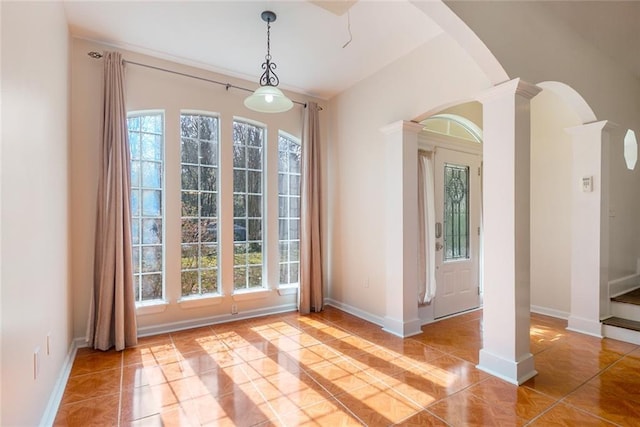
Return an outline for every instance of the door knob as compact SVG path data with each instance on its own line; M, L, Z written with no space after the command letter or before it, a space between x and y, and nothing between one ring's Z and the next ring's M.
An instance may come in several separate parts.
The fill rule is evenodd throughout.
M442 243L438 242L436 242L435 249L436 247L436 251L440 251L443 247Z

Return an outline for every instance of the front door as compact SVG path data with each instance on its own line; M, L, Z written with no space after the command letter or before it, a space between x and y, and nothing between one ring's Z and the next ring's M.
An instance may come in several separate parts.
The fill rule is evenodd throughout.
M438 318L478 307L480 303L479 274L480 193L480 157L477 155L439 148L435 153L434 170L436 221L436 293L434 301L434 317Z

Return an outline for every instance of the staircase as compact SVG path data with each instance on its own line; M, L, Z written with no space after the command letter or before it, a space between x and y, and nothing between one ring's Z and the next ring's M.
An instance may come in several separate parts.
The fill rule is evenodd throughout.
M602 320L603 330L603 336L623 341L640 345L640 287L623 294L611 298L611 309L612 317Z

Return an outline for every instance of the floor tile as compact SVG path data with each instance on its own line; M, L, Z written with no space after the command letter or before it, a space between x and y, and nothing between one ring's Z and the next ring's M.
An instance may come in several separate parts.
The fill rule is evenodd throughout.
M409 400L405 397L397 393L387 386L381 383L372 384L335 396L335 398L339 401L367 425L372 426L395 424L416 414L422 410L419 406Z
M110 426L117 425L118 421L118 415L119 393L116 393L96 398L86 399L79 402L65 404L63 403L60 407L54 422L54 426L67 426L71 427L92 426Z
M535 427L573 427L577 426L584 427L612 427L616 425L563 403L559 403L528 425Z
M72 403L120 392L121 369L112 369L110 370L102 371L70 377L67 383L63 397L62 404Z

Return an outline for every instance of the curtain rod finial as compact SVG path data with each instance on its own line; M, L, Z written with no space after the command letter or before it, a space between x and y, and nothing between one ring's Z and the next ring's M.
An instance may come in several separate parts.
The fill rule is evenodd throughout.
M99 59L103 57L103 54L99 52L93 51L92 51L88 53L88 57L89 56L94 59Z

